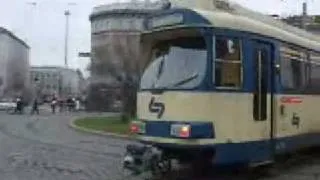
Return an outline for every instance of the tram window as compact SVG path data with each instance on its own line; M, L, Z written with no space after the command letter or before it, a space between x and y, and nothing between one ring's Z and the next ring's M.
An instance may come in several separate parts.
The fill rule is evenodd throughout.
M294 79L294 86L299 89L304 88L306 84L305 79L305 67L306 63L301 61L296 60L292 60L291 63L294 77L293 81Z
M306 87L308 82L307 77L307 57L305 53L304 56L295 57L287 53L282 52L281 59L281 81L282 87L286 90L293 91L302 90Z
M309 92L312 93L318 93L316 94L320 93L320 64L317 64L313 62L311 65L311 70L310 83L308 89Z
M215 83L217 87L236 88L237 88L241 87L242 83L240 82L242 81L241 76L242 75L241 71L242 67L241 60L241 53L240 40L235 38L231 38L218 36L217 38L216 36L216 45L215 72Z

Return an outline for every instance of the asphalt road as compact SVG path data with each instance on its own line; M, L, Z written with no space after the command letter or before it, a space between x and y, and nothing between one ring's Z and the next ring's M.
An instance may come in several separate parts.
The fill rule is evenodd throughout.
M0 112L0 179L7 180L91 180L116 180L129 179L122 177L121 160L126 144L130 143L129 141L82 133L69 128L67 125L70 119L79 116L83 116L84 114L62 114L53 115L47 112L41 115L10 115ZM320 179L320 158L314 158L308 159L286 168L279 169L275 176L258 178L265 180L293 180L308 179L313 180ZM205 178L206 179L233 179L237 180L244 179L248 179L244 176L230 174L225 177ZM201 180L199 177L194 179Z

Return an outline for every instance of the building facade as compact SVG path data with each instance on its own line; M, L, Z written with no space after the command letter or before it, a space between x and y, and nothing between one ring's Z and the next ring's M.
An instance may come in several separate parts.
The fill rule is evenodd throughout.
M99 107L99 110L107 110L110 105L119 100L119 93L122 84L121 80L123 76L129 76L133 78L138 78L138 76L143 67L144 61L141 54L140 39L140 34L144 27L144 18L153 12L161 8L161 2L139 1L133 1L126 3L117 3L99 6L94 8L90 17L91 25L91 65L90 67L91 75L88 95L89 94L88 101L92 101L91 107Z
M29 69L29 54L30 48L27 44L12 33L6 29L0 27L0 98L13 98L17 96L22 96L26 97L27 102L31 96L31 86L29 78L30 78Z
M53 95L63 98L70 96L75 97L81 96L83 88L83 79L82 75L79 71L65 68L61 67L40 66L38 67L31 67L31 81L34 85L37 90L37 94L41 99L46 101L51 99Z

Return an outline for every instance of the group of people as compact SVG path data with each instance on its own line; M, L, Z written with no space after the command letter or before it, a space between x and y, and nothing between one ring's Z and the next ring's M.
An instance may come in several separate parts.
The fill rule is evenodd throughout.
M57 107L59 107L59 112L62 112L66 110L70 112L75 111L79 111L80 109L80 103L81 105L80 99L76 98L72 98L70 97L64 100L62 99L58 99L57 97L53 97L50 102L50 105L52 113L55 114L56 112ZM31 113L32 114L36 113L39 114L39 103L38 99L36 99L33 101Z

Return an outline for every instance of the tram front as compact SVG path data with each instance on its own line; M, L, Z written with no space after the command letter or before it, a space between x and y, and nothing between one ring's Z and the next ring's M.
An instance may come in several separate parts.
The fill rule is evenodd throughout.
M145 145L151 145L142 147L132 146L127 147L128 155L125 160L125 167L137 170L137 162L140 161L140 170L145 168L157 169L148 165L152 164L164 164L164 161L170 159L188 160L200 153L212 156L214 149L207 149L208 145L213 144L214 134L214 130L210 115L210 109L207 105L208 100L205 91L211 88L212 76L208 75L213 71L210 65L212 60L212 30L208 21L202 16L193 11L185 9L170 9L153 15L147 19L145 23L147 31L142 34L142 44L147 61L147 65L141 78L140 87L138 94L137 108L138 120L131 124L131 132L137 135L137 139Z

